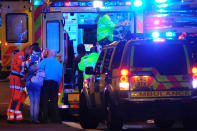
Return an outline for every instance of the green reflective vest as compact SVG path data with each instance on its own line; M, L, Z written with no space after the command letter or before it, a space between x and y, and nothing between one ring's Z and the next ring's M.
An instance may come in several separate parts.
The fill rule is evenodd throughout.
M98 59L100 54L98 53L92 53L86 56L82 57L80 63L78 65L80 71L83 71L84 77L83 75L85 81L87 79L92 76L90 75L85 74L85 69L86 67L90 67L90 66L94 68Z
M110 17L106 14L102 16L99 20L97 24L97 41L99 41L105 38L106 38L110 41L113 41L113 31L115 27L115 25L112 21Z

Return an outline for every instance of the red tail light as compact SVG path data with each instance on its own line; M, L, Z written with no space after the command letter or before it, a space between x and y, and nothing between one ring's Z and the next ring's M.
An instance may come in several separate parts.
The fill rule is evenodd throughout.
M128 69L121 69L120 74L121 74L119 86L120 88L120 90L129 90L129 86L128 77L129 73Z
M123 76L127 76L129 73L130 72L126 69L122 69L121 72L122 77Z
M193 79L192 84L194 89L195 88L196 90L197 86L197 67L193 67L192 70L193 75Z
M5 41L4 46L8 46L8 42L6 42Z
M197 74L197 67L193 67L192 69L192 73L195 74Z

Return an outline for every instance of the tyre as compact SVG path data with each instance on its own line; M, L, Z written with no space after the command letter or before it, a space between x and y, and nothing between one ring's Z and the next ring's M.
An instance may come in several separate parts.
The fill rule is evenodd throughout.
M80 124L82 128L87 129L96 129L99 123L98 119L96 119L95 114L87 107L87 103L86 99L84 95L80 95Z
M159 128L171 128L174 123L174 121L170 120L155 120L155 125Z
M119 113L115 112L115 110L110 107L107 114L107 122L106 120L108 129L113 130L121 130L123 125L123 122L121 118L118 114Z

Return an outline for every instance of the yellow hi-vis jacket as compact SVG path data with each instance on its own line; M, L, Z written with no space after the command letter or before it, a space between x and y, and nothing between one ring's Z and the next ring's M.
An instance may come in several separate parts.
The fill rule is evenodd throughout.
M115 25L112 21L110 17L106 14L104 15L98 20L97 27L97 41L99 41L105 38L106 38L110 41L113 41L113 31L115 27Z
M88 79L88 78L92 76L90 75L85 74L85 69L86 67L90 67L90 66L94 68L98 59L100 54L98 53L92 53L88 55L81 58L81 61L78 65L80 71L83 71L83 74L84 80Z

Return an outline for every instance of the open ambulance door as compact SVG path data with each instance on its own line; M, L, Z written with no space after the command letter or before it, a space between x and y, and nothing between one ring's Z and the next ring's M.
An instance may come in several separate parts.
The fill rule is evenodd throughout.
M42 15L43 21L43 43L42 45L44 50L46 48L50 50L56 50L58 55L57 54L57 58L62 65L64 66L64 62L67 60L65 59L67 56L66 52L67 38L65 34L64 36L64 29L63 31L64 25L62 14L61 12L55 13L45 13ZM64 93L63 95L64 89L64 79L63 77L62 80L61 84L59 88L58 97L58 104L59 106L64 105L62 100ZM64 74L64 72L62 73ZM64 77L64 75L62 76Z
M63 64L65 55L64 52L64 44L65 46L64 39L64 30L63 32L64 24L62 15L61 11L60 13L47 13L43 14L43 49L48 48L46 49L52 50L56 50L58 54L59 58L61 56L60 62L62 62Z
M74 89L72 86L72 77L73 73L72 72L72 68L74 56L74 52L73 45L72 41L69 40L69 36L68 35L64 29L64 19L61 12L59 13L55 12L57 13L47 13L43 14L43 48L46 48L52 50L56 50L58 54L58 58L62 64L64 68L63 72L63 76L61 84L59 88L58 99L58 104L59 108L70 109L72 113L74 109L78 109L79 97L79 91Z

